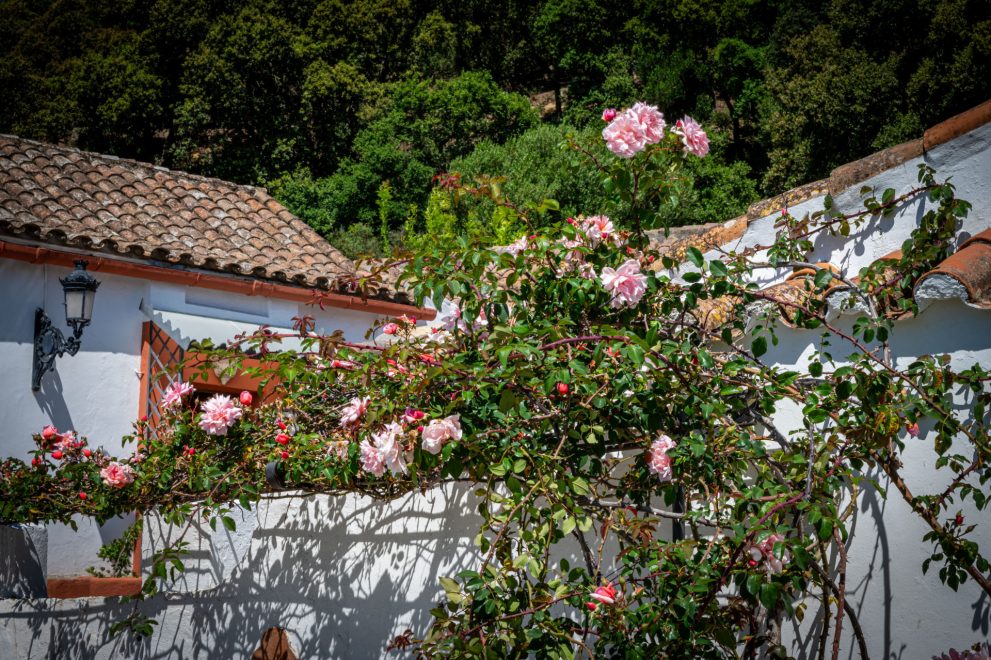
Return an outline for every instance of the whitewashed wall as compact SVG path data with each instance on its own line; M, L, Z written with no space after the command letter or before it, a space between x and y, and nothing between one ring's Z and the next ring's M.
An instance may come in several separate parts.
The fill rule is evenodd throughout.
M27 459L34 446L32 435L51 422L61 431L72 430L87 437L91 446L102 446L114 455L130 455L134 448L122 448L121 440L139 414L142 324L149 318L139 309L143 300L156 309L257 324L291 327L292 317L304 312L316 318L318 329L341 329L348 339L360 341L376 317L368 313L330 308L323 310L280 299L241 295L93 272L99 282L92 322L84 331L79 354L56 359L55 369L44 375L39 393L31 390L35 309L41 307L64 334L72 333L65 323L62 288L59 280L72 269L0 258L0 367L4 376L0 391L0 455ZM64 525L50 525L47 530L47 560L43 573L49 577L84 575L86 567L100 564L96 553L102 543L116 537L126 526L126 521L112 521L101 527L81 517L79 533Z
M928 529L894 489L886 500L879 492L869 488L856 515L849 548L848 599L855 605L873 658L924 659L953 647L960 649L991 638L991 602L971 580L955 592L938 582L938 564L925 576L920 565L930 555L931 545L921 540ZM886 171L835 196L834 203L844 214L860 209L860 188L865 185L876 187L878 195L890 186L900 194L917 186L918 163L925 162L936 168L938 181L951 177L959 196L974 205L958 235L960 241L991 227L991 125L985 125L918 158ZM896 322L891 348L898 367L904 368L918 355L949 354L954 368L965 368L977 363L991 367L991 310L977 310L955 298L930 304L918 317ZM811 262L828 262L841 268L846 276L855 277L863 266L900 247L930 203L922 200L908 205L894 216L869 223L847 239L822 235L815 241ZM950 480L946 474L934 470L936 456L928 426L924 422L920 439L907 438L903 475L916 495L939 493ZM764 360L785 367L807 368L808 359L822 337L818 332L778 326L779 345L771 346ZM805 625L784 630L789 651L797 658L810 657L816 647L821 621L818 601L809 600ZM752 222L744 236L725 250L772 243L780 211ZM987 552L991 545L991 516L963 507L966 520L980 525L974 537ZM822 196L795 205L788 210L795 218L822 208ZM781 409L774 419L784 428L798 428L800 417L797 410ZM758 272L755 280L764 286L780 281L791 269ZM843 657L859 657L849 625L844 632ZM840 359L845 354L841 339L831 339L831 354ZM848 330L855 315L837 321ZM883 489L888 481L877 477Z

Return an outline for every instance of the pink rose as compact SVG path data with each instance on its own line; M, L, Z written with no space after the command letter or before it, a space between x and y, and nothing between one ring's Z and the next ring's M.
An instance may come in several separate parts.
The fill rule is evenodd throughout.
M400 439L405 431L396 422L389 422L381 432L373 435L373 439L385 465L394 474L406 474L408 470L406 465L404 451L400 443Z
M606 122L611 122L617 115L617 110L614 108L607 108L603 110L602 116L602 120Z
M686 151L700 157L704 157L709 151L709 140L706 133L696 121L687 115L676 122L673 132L681 136Z
M509 245L502 248L503 251L510 254L515 257L528 248L528 237L525 235Z
M590 610L595 611L600 603L602 604L611 605L615 603L617 593L611 583L597 588L590 595L591 600L585 604Z
M920 433L920 429L919 424L916 422L907 426L906 430L909 436L915 438L919 437Z
M629 259L616 270L609 267L603 268L600 280L604 288L612 294L610 305L614 308L626 307L636 305L646 292L647 277L641 272L639 262L634 259Z
M607 144L607 148L616 155L622 158L631 158L644 148L647 139L643 129L638 119L628 113L624 113L615 117L603 130L602 135Z
M71 450L77 446L77 438L74 431L67 431L60 436L60 439L57 444L63 451Z
M342 408L339 425L343 428L353 427L358 424L368 407L370 399L367 397L361 398L355 397L349 403Z
M389 335L393 335L399 330L399 326L395 323L391 322L384 325L382 329L385 334Z
M615 228L612 222L607 216L601 215L586 217L583 216L579 217L577 226L585 235L593 247L598 246L600 242L607 240L614 234Z
M626 113L638 121L645 137L646 144L655 144L659 142L663 139L663 135L666 123L661 112L655 107L642 102L638 102L631 107Z
M439 453L447 440L452 440L459 441L462 437L462 431L459 414L455 414L439 420L432 420L422 431L422 447L424 451L435 455Z
M53 439L58 433L57 429L52 425L48 425L43 428L41 435L44 440L49 441Z
M652 473L657 475L662 482L669 482L672 478L672 460L667 452L672 448L676 447L676 443L668 436L662 434L658 439L653 442L647 453L647 462L648 468Z
M784 566L790 562L790 556L786 551L782 551L781 558L774 554L773 550L776 543L784 541L784 537L778 534L771 534L760 542L752 546L749 550L751 566L755 566L761 561L765 561L765 569L768 573L775 574L780 574L783 570Z
M240 403L244 406L250 406L253 400L253 396L250 392L246 391L242 391L239 397Z
M106 485L115 488L122 488L132 483L135 477L133 467L115 461L110 463L100 471L100 475Z
M375 477L380 477L384 474L385 468L384 460L376 447L367 438L360 444L362 468L366 471L372 473Z
M190 384L177 380L172 383L167 389L160 404L160 408L171 408L181 403L182 398L194 391L194 387Z
M202 404L202 413L199 425L208 435L225 435L229 429L242 415L242 411L229 396L217 394Z

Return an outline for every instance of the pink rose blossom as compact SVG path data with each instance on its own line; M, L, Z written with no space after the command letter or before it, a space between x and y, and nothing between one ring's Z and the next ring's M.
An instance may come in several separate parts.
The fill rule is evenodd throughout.
M41 435L43 439L47 441L52 440L58 433L57 429L52 425L48 425L43 428Z
M408 472L405 460L404 451L400 443L400 439L404 432L401 426L391 421L380 433L373 434L373 438L384 463L393 474L404 474Z
M906 430L909 436L915 438L919 437L920 433L920 428L917 422L906 426Z
M602 116L602 120L606 122L611 122L617 115L617 110L614 108L607 108L603 110Z
M510 254L515 257L527 249L529 240L527 236L524 236L509 245L502 248L503 251Z
M594 612L600 604L611 605L615 603L617 593L615 589L611 584L597 587L590 595L591 600L586 603L586 607Z
M636 119L639 123L645 137L646 144L656 144L662 140L666 123L662 115L656 107L639 101L626 111L629 116Z
M360 398L355 396L341 411L340 426L345 428L356 426L367 410L370 399L367 397Z
M771 534L759 543L752 546L749 550L752 565L756 566L761 561L765 561L765 570L771 574L780 574L783 570L784 566L790 562L790 556L785 550L779 558L773 551L775 543L784 541L784 537L778 534Z
M455 414L439 420L433 420L422 430L422 447L424 451L435 455L439 453L447 440L452 440L459 441L462 437L462 431L459 414Z
M240 403L244 406L250 406L253 400L253 396L250 392L246 391L242 391L239 396Z
M59 441L55 444L64 451L67 451L76 447L77 445L77 438L74 431L67 431L61 435Z
M385 466L383 458L378 449L367 438L360 444L362 468L366 471L372 473L375 477L380 477L384 474Z
M638 119L626 112L615 117L603 130L602 135L609 150L621 158L631 158L643 149L646 144L646 136Z
M341 460L347 459L348 455L348 451L350 444L348 441L330 441L327 446L327 457L334 457Z
M607 216L601 215L586 217L583 216L579 217L577 226L585 235L593 247L598 246L601 241L608 240L614 234L615 230L613 223Z
M229 396L219 394L212 397L202 404L202 413L199 425L208 435L225 435L229 429L242 415L242 411Z
M172 383L166 391L160 404L160 408L171 408L181 403L182 398L194 391L194 387L191 384L176 380Z
M361 447L362 468L378 477L382 476L386 467L394 474L407 474L407 468L403 448L400 443L403 432L402 427L394 422L390 422L378 433L373 434L371 442L367 439L362 442Z
M991 660L991 644L985 642L980 644L975 644L972 648L961 651L951 648L949 651L938 656L933 656L931 660Z
M668 436L662 434L658 439L653 442L647 454L647 464L650 471L658 476L663 483L672 480L672 460L668 454L668 451L676 447L676 443Z
M709 140L706 133L694 119L686 115L686 116L676 122L673 132L681 136L686 151L699 157L703 157L707 155L709 151Z
M384 325L382 329L383 333L389 335L394 335L399 329L398 324L390 322Z
M132 466L115 461L110 463L100 471L100 475L106 485L115 488L122 488L132 483L135 476Z
M610 305L614 308L626 307L636 305L646 292L647 277L641 272L639 262L634 259L628 259L617 270L609 267L603 268L600 278L603 287L613 295Z

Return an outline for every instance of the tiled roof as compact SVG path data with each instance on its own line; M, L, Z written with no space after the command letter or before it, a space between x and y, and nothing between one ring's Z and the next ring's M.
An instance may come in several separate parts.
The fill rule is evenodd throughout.
M977 234L961 244L960 249L942 262L933 270L923 275L915 285L914 294L917 300L926 301L953 296L961 298L968 305L983 309L991 309L991 228Z
M258 278L303 287L338 290L354 271L353 263L262 189L170 170L148 164L33 141L0 134L0 234L151 261Z

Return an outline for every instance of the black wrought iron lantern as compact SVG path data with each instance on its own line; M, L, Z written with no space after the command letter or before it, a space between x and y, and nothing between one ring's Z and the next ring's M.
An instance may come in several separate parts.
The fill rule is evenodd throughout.
M67 339L59 329L55 327L42 308L36 309L34 345L34 360L32 382L32 390L39 391L42 376L54 366L55 359L65 354L75 355L80 347L83 328L91 322L96 290L101 284L86 271L87 261L78 259L75 263L76 268L67 277L59 279L63 287L66 322L73 330L72 336Z

